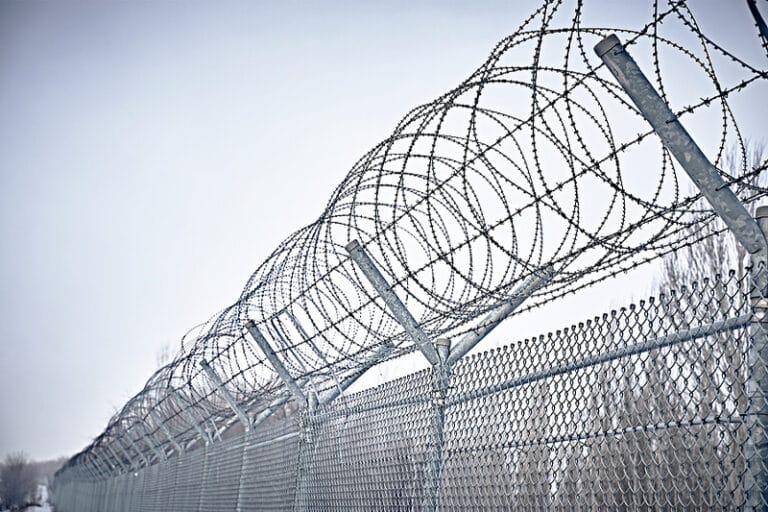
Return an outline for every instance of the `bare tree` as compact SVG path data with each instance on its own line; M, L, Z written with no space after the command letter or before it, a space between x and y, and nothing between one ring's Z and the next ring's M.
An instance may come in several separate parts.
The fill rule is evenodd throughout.
M747 252L736 240L732 233L726 229L724 224L718 219L709 228L712 235L666 256L662 261L663 268L658 286L661 291L670 289L679 290L690 287L693 283L713 274L726 272L731 269L735 270L738 277L743 277L747 261ZM766 172L766 145L762 143L757 144L747 143L745 150L746 169L763 171L759 172L752 171L740 182L749 190L755 191L768 185L768 172ZM733 149L725 155L723 166L731 170L740 168L742 164L739 152ZM695 239L706 233L701 233L698 224L688 228L687 236L691 239ZM711 206L702 198L696 206L698 211L711 212ZM754 217L757 203L747 204L747 208Z
M697 341L694 348L665 349L601 366L589 386L590 431L595 433L626 432L621 435L596 437L584 441L572 449L556 499L567 506L580 503L589 509L631 510L646 509L719 509L736 507L745 500L741 480L746 467L741 447L745 429L727 421L743 414L747 410L745 338L726 333ZM747 254L720 220L715 220L703 230L700 223L694 223L681 234L685 240L698 241L665 257L657 287L660 298L657 302L658 313L671 323L670 329L682 330L717 319L729 318L743 309L747 295ZM766 168L764 144L748 145L743 160L739 151L732 150L724 157L723 166L737 176L740 168L759 171L744 176L739 185L747 197L761 191L768 183ZM632 337L631 326L611 319L606 339L616 336ZM702 199L694 206L699 215L711 215L711 206ZM747 208L754 215L754 203ZM651 435L645 429L650 425L653 430Z
M172 357L172 351L170 343L165 343L156 351L155 356L157 366L160 367L165 365L171 361Z
M681 304L668 312L680 329L713 319L720 319L732 316L742 309L747 299L748 282L747 277L748 254L719 219L709 225L708 232L699 232L700 226L689 227L687 235L693 240L706 235L699 241L665 257L662 262L662 271L658 285L659 293L678 297L680 301L670 300L670 305ZM656 356L649 361L648 381L664 388L669 396L688 395L687 414L702 421L746 413L747 397L746 339L727 333L700 341L696 350L677 352L678 373L688 371L695 382L680 377L674 378L670 362ZM684 442L679 436L673 436L659 449L667 460L683 450L698 454L688 462L688 466L679 468L689 488L693 504L715 503L718 495L730 496L733 504L741 503L743 496L740 479L745 463L741 454L740 438L744 433L723 427L695 428L696 440ZM724 167L732 171L740 168L765 170L765 144L747 145L743 161L736 150L731 150L724 159ZM741 183L748 195L768 185L768 172L756 172L744 177ZM666 406L661 402L652 405L656 413L664 414ZM707 212L712 208L702 199L698 205L698 211ZM755 215L756 203L746 205L751 214Z
M12 511L21 510L29 506L35 505L34 501L36 496L38 477L35 469L24 452L8 454L0 466L0 502L4 508L8 508Z

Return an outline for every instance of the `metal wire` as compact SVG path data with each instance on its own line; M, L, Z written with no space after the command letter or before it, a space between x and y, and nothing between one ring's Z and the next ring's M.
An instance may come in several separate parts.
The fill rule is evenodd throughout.
M569 327L468 357L453 368L446 398L440 405L445 408L439 510L525 509L530 510L618 509L735 510L745 505L746 442L749 436L746 418L752 414L748 391L750 337L746 327L755 325L750 312L748 280L729 274L598 316ZM295 416L271 421L260 428L136 471L107 479L86 478L75 465L57 476L53 492L62 510L284 510L293 508L300 477L307 474L308 510L429 510L423 503L432 440L431 421L436 395L429 369L348 397L318 410L311 417L311 443L303 435Z
M619 33L682 122L714 141L713 162L724 169L726 147L736 147L740 166L720 171L744 203L755 202L767 193L750 178L767 164L748 170L745 144L729 101L767 79L768 73L725 49L701 29L685 1L649 1L648 20L633 27L589 28L589 3L547 1L493 49L488 59L458 87L405 115L389 137L367 152L352 168L315 222L289 236L252 275L235 303L185 335L174 361L159 369L88 447L71 459L56 479L56 499L65 509L94 510L109 501L109 510L201 510L290 507L303 473L313 509L349 502L352 508L397 510L423 506L429 427L435 419L433 382L420 374L323 408L312 417L295 402L266 356L244 329L252 321L294 381L308 394L332 388L381 360L415 350L412 342L348 256L344 246L358 239L429 338L455 338L472 330L482 316L508 300L516 286L545 267L553 266L556 276L526 302L528 310L717 234L711 212L699 210L700 193L689 193L677 165L589 48L610 32ZM743 502L744 457L734 451L744 439L744 328L745 302L732 278L702 284L706 297L684 292L465 361L454 367L444 420L441 506L479 508L514 505L530 508L617 507L688 508L729 506ZM731 321L725 330L647 348L631 346L713 321ZM673 80L686 77L685 105ZM199 365L205 359L221 382L210 379ZM713 310L715 294L729 311ZM315 446L312 458L306 459L306 445ZM669 78L669 62L678 70Z

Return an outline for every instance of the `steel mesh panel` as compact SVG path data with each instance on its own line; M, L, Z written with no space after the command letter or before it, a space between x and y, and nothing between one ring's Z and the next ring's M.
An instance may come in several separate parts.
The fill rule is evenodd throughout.
M124 489L122 498L121 503L121 510L126 511L132 510L132 506L134 501L138 499L137 495L138 491L135 489L136 483L136 477L133 476L135 475L131 473L126 476L124 483Z
M239 436L213 445L209 448L199 510L207 512L218 512L222 510L235 510L237 506L237 501L240 482L240 476L243 454L243 437Z
M285 420L276 424L264 426L256 431L247 434L240 489L240 504L242 510L290 510L294 503L298 462L299 428L293 420Z
M315 440L313 465L309 473L309 510L347 509L352 510L410 510L420 502L429 440L429 372L421 372L381 387L374 393L365 393L340 402L316 419L314 430Z
M230 306L184 335L179 353L112 417L105 429L58 473L51 494L61 512L110 509L127 511L252 509L543 509L742 508L768 510L768 340L758 314L766 313L768 302L734 280L719 278L546 335L520 342L453 365L502 319L541 306L662 257L686 271L670 280L677 285L730 264L762 294L768 289L765 236L768 231L768 208L749 212L768 192L763 180L768 164L747 142L736 112L759 96L768 74L748 55L717 43L719 26L697 21L695 1L649 1L626 21L609 15L598 3L545 1L524 15L474 72L450 91L408 112L385 139L363 155L348 172L317 219L288 237L260 264ZM382 361L419 350L433 367L428 371L325 406L366 371ZM747 1L763 42L767 31L754 1ZM708 145L700 153L678 118ZM274 426L276 412L289 416L293 426ZM323 407L314 411L316 389Z
M203 484L203 475L205 467L206 454L208 447L181 454L177 460L177 475L176 484L174 490L174 510L182 510L197 511L199 507Z
M252 430L173 457L167 461L104 481L77 475L57 481L54 492L60 511L119 510L133 511L312 510L750 510L756 487L750 476L763 469L765 462L754 463L764 429L755 418L758 406L749 378L767 374L765 357L751 349L754 338L764 327L754 322L742 279L716 278L689 289L639 303L542 336L526 339L464 358L445 376L445 388L431 368L335 401L312 412L305 410L283 419L271 419Z
M171 459L159 465L160 470L156 477L158 479L157 494L155 502L155 510L161 512L171 510L173 497L173 492L176 484L177 466L175 459Z
M149 467L144 470L144 486L142 494L142 500L140 512L154 512L159 509L158 503L162 489L162 481L160 476L168 470L163 462Z
M441 492L441 509L513 507L523 509L632 509L652 508L690 509L737 508L745 499L741 482L745 467L743 448L747 431L742 419L747 410L735 408L739 400L745 406L743 388L726 388L721 378L708 395L699 396L689 386L703 376L685 372L683 366L665 367L661 361L681 361L688 366L691 354L701 354L731 345L743 345L744 329L727 336L708 337L637 357L635 361L619 359L458 404L448 412ZM471 360L467 366L469 383L469 390L478 385ZM511 352L504 350L489 358L491 364L502 363ZM696 364L713 363L697 356Z

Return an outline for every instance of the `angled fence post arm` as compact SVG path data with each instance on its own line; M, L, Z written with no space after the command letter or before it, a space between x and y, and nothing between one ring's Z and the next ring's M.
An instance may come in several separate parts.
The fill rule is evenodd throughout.
M239 406L234 398L225 387L221 379L215 371L205 359L201 359L200 365L210 380L214 385L219 393L224 397L230 407L235 413L242 423L246 431L249 431L251 426L251 422L246 414Z
M146 468L151 465L151 461L143 451L139 447L135 441L128 436L128 438L131 448L137 453L144 463Z
M119 471L119 467L113 462L109 453L103 448L100 453L97 454L97 458L102 465L106 470L109 477L111 477L113 473Z
M138 450L132 440L129 439L129 445L132 449L144 463L147 468L149 466L149 462L141 451ZM133 463L136 457L131 457L129 453L125 447L118 440L118 444L123 451L127 459ZM132 464L134 467L134 469L138 469L140 467L137 462L136 464Z
M88 458L98 480L99 479L105 479L109 478L109 471L107 466L106 470L102 465L102 461L100 461L98 456L93 453L90 453Z
M103 466L101 462L94 452L89 452L87 460L87 464L89 462L93 469L96 473L97 478L101 479L105 479L109 473L108 466L106 470Z
M441 363L434 347L426 334L391 287L360 243L355 239L347 245L346 249L351 258L385 303L389 310L411 338L427 360L433 366Z
M298 402L303 406L308 402L303 392L282 362L278 357L269 343L259 330L254 321L250 320L246 325L246 329L281 379Z
M213 440L208 431L201 427L200 423L191 410L191 404L187 400L182 398L178 395L176 395L176 399L181 401L184 405L181 409L183 413L190 422L193 427L205 444L210 444ZM197 441L193 440L188 444L187 448Z
M120 450L125 457L128 462L129 466L129 471L134 471L138 468L133 459L126 450L122 444L118 441L117 440L117 444Z
M103 455L98 453L94 450L90 450L89 454L94 464L98 470L102 477L107 478L109 477L113 469L109 461L105 459Z
M758 210L758 221L753 218L700 149L615 35L610 35L595 45L595 51L636 106L715 211L749 254L752 267L752 306L755 313L765 313L766 295L768 256L768 244L765 237L768 232L768 209ZM750 326L750 346L748 356L749 377L747 381L747 393L750 402L749 435L745 448L747 463L745 482L748 509L768 511L768 407L765 400L768 395L768 372L765 367L768 356L768 337L764 316Z
M106 447L107 450L115 461L120 467L124 472L130 471L130 468L125 466L122 460L113 449L111 445L107 444Z
M747 505L744 509L768 511L768 268L765 262L753 257L751 262L752 282L750 293L750 303L752 311L752 321L749 327L749 335L750 341L747 356L747 364L749 375L746 392L749 402L749 412L747 422L749 436L744 451L747 464L747 472L745 480L745 489L747 493ZM768 206L759 206L757 210L757 221L761 229L768 235Z
M216 424L215 419L211 418L209 420L212 426L211 433L212 431L212 438L215 440L217 437L219 441L223 441L222 440L221 434L217 425Z
M99 480L104 478L100 470L94 461L92 457L86 457L82 464L82 466L91 478L95 480Z
M720 175L679 121L677 117L646 77L615 35L610 35L595 45L595 51L667 148L683 168L710 204L715 212L725 223L748 253L765 261L768 254L768 245L764 236L757 223Z
M100 478L104 480L108 480L111 476L111 472L108 465L105 464L104 461L100 460L98 456L93 456L93 462L98 471Z
M159 425L161 429L178 454L182 453L184 451L182 447L175 439L172 435L170 431L165 425L164 423L160 422Z
M281 407L291 400L294 396L290 392L275 399L253 419L253 426L255 427L263 422L273 414ZM303 387L307 381L306 377L298 380L299 387Z
M161 461L167 460L167 457L164 451L162 451L157 447L152 442L148 435L144 434L142 438L145 445L147 445L154 454L158 462Z
M550 282L555 273L553 266L549 265L529 276L514 292L507 302L490 313L471 331L463 336L451 351L446 363L452 365L462 358L505 319L517 309L525 300L542 287Z
M192 414L185 410L185 414L193 425L193 427L204 442L205 444L209 444L212 440L209 432L203 429L197 421Z

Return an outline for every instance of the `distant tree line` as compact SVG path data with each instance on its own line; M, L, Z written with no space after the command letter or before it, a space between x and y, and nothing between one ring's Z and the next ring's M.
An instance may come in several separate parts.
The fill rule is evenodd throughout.
M38 462L31 461L24 452L16 452L7 455L0 463L0 510L20 511L32 506L39 505L39 486L47 483L53 478L53 474L67 461L66 457L53 460Z

